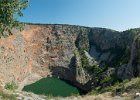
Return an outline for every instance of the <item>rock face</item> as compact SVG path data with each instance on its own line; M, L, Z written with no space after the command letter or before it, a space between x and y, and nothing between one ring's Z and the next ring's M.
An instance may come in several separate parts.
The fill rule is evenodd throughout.
M47 25L27 24L22 32L16 31L18 30L13 30L13 35L6 38L1 38L0 41L0 83L3 84L13 81L19 84L24 84L22 85L28 84L48 75L54 75L66 80L68 80L81 87L87 90L95 89L95 86L105 83L104 85L111 84L112 80L116 76L115 78L121 80L134 77L137 77L140 73L139 57L140 53L139 48L140 50L140 45L138 32L140 32L137 28L135 34L131 31L119 32L112 30L101 28L93 28L77 26L67 25Z

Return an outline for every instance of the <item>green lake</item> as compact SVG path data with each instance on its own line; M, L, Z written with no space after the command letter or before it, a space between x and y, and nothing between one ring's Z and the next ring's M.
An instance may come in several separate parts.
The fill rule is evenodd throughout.
M53 96L62 96L64 97L74 95L80 94L78 88L75 87L60 79L53 77L46 77L48 78L44 78L32 84L28 85L23 88L23 91L32 92L36 94L50 95Z

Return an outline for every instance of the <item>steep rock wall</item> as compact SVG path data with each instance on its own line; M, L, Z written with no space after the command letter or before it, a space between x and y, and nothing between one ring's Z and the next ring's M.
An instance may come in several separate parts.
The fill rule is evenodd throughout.
M133 53L133 45L135 41L132 33L128 31L124 32L119 32L112 30L101 28L93 28L77 26L67 25L47 25L27 24L22 32L16 31L18 30L13 30L13 35L6 38L0 38L0 80L1 84L5 84L7 82L13 81L19 84L25 85L35 81L43 77L50 75L54 75L64 79L72 82L80 87L82 87L87 90L94 89L97 85L101 84L101 80L103 80L104 76L111 75L117 73L118 79L120 75L124 76L124 80L126 77L127 71L121 72L123 70L132 69L134 70L134 67L130 60ZM94 67L97 67L99 69L103 69L100 76L98 80L95 78L97 74ZM131 73L132 77L137 71L139 76L139 64L137 64L137 69ZM139 44L137 44L137 51L139 56ZM126 67L120 67L124 65Z

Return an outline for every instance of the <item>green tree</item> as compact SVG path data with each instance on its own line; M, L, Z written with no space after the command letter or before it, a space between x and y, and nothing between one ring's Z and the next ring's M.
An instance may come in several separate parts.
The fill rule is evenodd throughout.
M18 21L16 17L19 16L21 16L19 17L23 16L22 10L26 9L28 5L29 0L0 0L0 37L3 36L7 36L11 34L12 34L11 31L12 28L17 28L21 29L23 24Z

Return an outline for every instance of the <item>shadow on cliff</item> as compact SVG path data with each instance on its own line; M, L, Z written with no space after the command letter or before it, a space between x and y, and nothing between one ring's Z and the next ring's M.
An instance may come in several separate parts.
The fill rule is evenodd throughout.
M83 85L76 81L76 67L75 63L76 65L75 61L76 63L76 58L74 57L72 57L70 61L70 63L68 67L58 66L50 66L50 68L49 68L52 73L52 76L57 77L71 85L78 88L80 95L85 94L89 91L83 86Z

